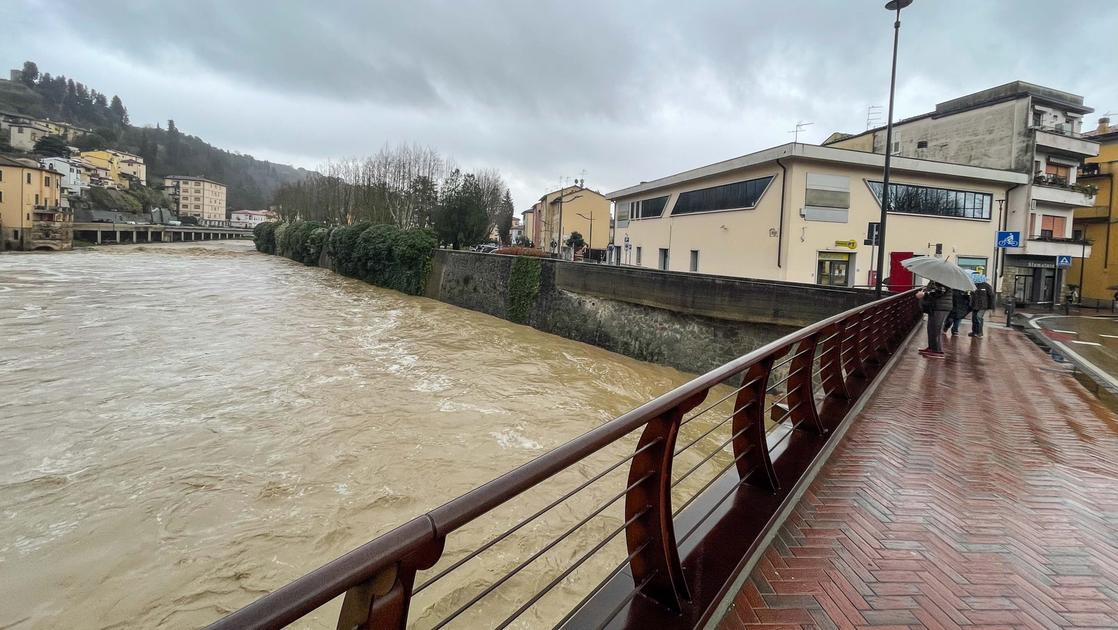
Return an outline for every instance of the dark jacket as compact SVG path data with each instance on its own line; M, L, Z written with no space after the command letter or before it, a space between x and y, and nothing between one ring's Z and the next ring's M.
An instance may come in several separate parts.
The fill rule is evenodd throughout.
M962 319L968 315L971 309L969 292L958 290L952 290L952 300L951 315L953 318Z
M994 308L995 304L995 295L991 285L986 282L976 283L976 291L972 293L971 300L971 310L976 311L982 311Z
M924 312L941 311L947 312L953 309L952 291L946 287L937 283L930 283L924 290L925 293L922 305Z

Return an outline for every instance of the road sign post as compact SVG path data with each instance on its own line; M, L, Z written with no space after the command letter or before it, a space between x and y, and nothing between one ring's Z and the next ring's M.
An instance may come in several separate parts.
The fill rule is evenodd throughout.
M1021 233L1018 231L998 231L996 238L996 248L1014 248L1021 247Z

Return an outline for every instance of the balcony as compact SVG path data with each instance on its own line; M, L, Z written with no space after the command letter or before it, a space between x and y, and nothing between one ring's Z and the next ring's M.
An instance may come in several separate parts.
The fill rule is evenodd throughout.
M1037 147L1049 152L1076 158L1093 157L1098 155L1099 147L1098 143L1084 138L1079 134L1068 130L1055 128L1034 128L1035 138Z
M1050 256L1069 256L1075 258L1090 257L1092 250L1091 243L1083 239L1038 236L1029 238L1025 243L1024 252L1029 255Z
M1093 186L1082 186L1068 183L1066 178L1045 174L1039 174L1034 177L1032 197L1035 201L1054 205L1076 207L1089 207L1094 205L1094 199L1097 189Z

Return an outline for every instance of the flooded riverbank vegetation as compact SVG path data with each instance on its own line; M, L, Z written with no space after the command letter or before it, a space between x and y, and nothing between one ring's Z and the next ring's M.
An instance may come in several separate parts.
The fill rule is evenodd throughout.
M254 237L257 250L265 253L283 256L307 265L324 266L344 275L360 279L375 285L414 295L423 293L425 280L430 269L432 253L438 244L434 231L424 228L402 229L390 224L357 223L353 225L328 227L313 221L293 221L282 223L264 223L254 227Z

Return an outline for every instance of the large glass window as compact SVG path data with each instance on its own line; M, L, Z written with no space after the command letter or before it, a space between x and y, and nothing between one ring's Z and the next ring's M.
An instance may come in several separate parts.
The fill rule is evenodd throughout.
M773 177L765 177L681 193L672 211L672 216L691 213L750 208L755 207Z
M971 192L915 185L890 183L890 212L990 220L992 201L992 194ZM869 180L868 184L880 205L883 188L883 183Z
M669 196L662 196L654 198L631 202L631 218L635 219L644 218L656 218L661 217L667 204Z

